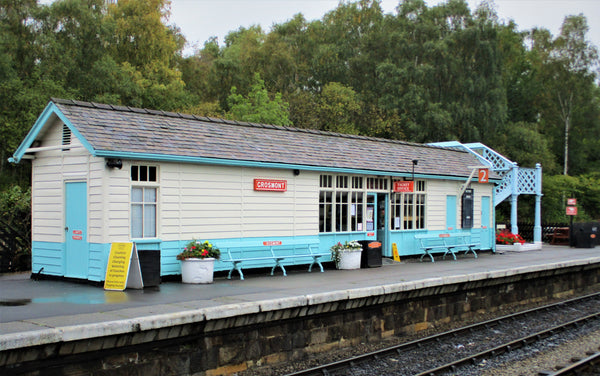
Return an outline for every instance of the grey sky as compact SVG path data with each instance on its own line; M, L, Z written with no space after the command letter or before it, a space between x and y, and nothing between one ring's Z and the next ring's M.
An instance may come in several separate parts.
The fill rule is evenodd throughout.
M206 40L215 35L221 44L229 31L237 30L240 26L247 27L258 24L267 32L274 23L282 23L290 19L297 13L302 13L307 20L321 19L323 15L337 6L340 1L334 0L172 0L171 17L170 22L178 26L190 44L186 49L186 54L193 53L194 47L201 48ZM600 0L495 0L496 9L501 20L513 19L521 30L542 27L550 30L554 36L558 35L565 16L583 13L587 18L590 29L588 39L600 48ZM382 0L382 7L386 13L393 13L400 0ZM474 10L481 0L468 0L470 8ZM444 2L440 0L425 0L429 6Z

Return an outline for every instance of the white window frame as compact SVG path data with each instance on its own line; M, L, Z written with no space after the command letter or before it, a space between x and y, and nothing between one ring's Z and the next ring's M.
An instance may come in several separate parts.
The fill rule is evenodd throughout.
M150 239L158 237L159 225L159 170L158 166L140 163L130 165L130 179L131 183L130 196L130 236L135 239ZM134 190L141 193L141 199L134 201L135 197ZM153 211L152 218L148 221L149 210ZM145 178L140 172L142 168L146 169ZM141 215L135 213L138 211L135 208L141 208ZM137 168L137 180L133 170ZM138 229L141 221L141 234ZM152 168L154 173L150 174ZM147 222L153 223L153 226ZM149 193L153 191L153 195Z

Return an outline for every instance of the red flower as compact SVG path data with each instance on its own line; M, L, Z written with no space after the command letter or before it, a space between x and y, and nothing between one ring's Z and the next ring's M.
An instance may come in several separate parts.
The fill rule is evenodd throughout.
M208 250L204 249L203 248L201 255L205 257L206 256L208 256Z

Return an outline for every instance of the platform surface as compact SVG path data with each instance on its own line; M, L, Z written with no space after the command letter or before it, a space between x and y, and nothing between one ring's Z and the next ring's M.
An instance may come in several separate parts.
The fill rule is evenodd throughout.
M65 281L44 280L36 281L29 278L30 274L0 275L0 349L18 346L20 341L45 335L64 336L69 332L80 339L90 327L89 336L104 332L111 334L111 326L124 326L133 322L152 321L152 325L172 319L174 324L202 311L205 318L211 315L232 315L255 310L254 306L288 306L296 300L314 301L355 294L362 295L395 289L404 290L426 285L450 283L462 279L490 277L556 268L562 266L600 263L600 247L583 249L544 245L542 250L496 254L482 252L476 260L472 255L458 255L456 262L450 257L443 261L439 255L434 263L409 259L397 263L385 258L383 267L354 270L326 269L324 273L314 270L310 274L304 268L289 271L287 276L248 273L243 281L237 277L231 280L219 276L211 285L189 285L178 282L163 283L157 287L140 290L127 289L123 292L105 291L100 287Z

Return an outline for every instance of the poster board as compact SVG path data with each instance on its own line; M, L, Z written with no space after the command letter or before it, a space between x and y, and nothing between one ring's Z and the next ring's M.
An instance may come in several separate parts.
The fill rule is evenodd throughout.
M104 290L123 291L127 288L142 289L143 285L139 260L135 243L112 243L106 270Z

